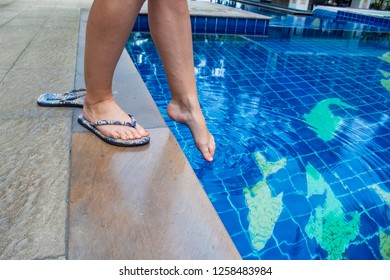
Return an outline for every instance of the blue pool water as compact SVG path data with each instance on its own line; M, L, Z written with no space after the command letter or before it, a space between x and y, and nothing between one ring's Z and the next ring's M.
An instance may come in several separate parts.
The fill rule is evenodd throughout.
M338 34L333 38L317 38L288 35L269 38L221 35L194 35L195 70L201 105L211 131L218 143L214 163L206 163L195 147L190 132L185 126L172 122L164 111L171 97L161 62L149 34L134 33L127 43L127 49L166 121L186 155L236 246L244 259L390 259L390 50L386 34Z

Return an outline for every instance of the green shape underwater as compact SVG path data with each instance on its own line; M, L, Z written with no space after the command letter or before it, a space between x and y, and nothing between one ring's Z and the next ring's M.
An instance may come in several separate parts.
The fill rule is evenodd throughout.
M386 53L379 57L378 58L386 62L390 63L390 52L386 52Z
M315 238L317 242L322 248L328 252L328 259L342 259L346 248L348 247L349 243L357 237L359 228L360 216L358 212L346 213L344 211L341 203L334 194L332 190L323 177L310 163L306 167L307 182L308 190L308 199L313 195L324 195L326 196L324 204L315 208L305 228L306 232L310 238Z
M382 79L381 80L381 85L386 89L389 91L390 91L390 80Z
M383 258L387 260L390 260L390 234L389 236L390 231L390 227L386 228L388 229L382 229L379 234L380 242L380 251ZM387 205L390 205L390 193L381 188L377 185L371 185L369 188L373 189L379 196ZM389 232L387 233L385 231Z
M382 70L379 69L378 71L381 72L382 75L386 78L390 77L390 72L389 72Z
M381 198L385 203L390 205L390 193L384 190L377 185L376 184L374 185L369 186L369 188L373 189Z
M276 162L268 162L263 155L257 152L254 155L257 164L263 175L263 179L251 188L245 188L244 193L249 210L248 219L249 223L249 227L248 229L253 247L258 250L262 249L271 236L276 222L280 215L283 207L282 198L284 193L281 193L275 197L272 196L271 190L266 181L268 176L275 173L286 165L286 159L284 158Z
M385 232L385 229L381 231L379 235L380 239L380 252L382 256L385 260L390 260L390 235ZM390 227L389 228L388 226L387 231L390 232Z
M335 133L341 126L343 122L342 118L333 114L329 107L332 105L337 105L345 108L357 110L352 106L343 102L337 98L332 98L323 100L314 107L309 114L304 115L306 122L312 130L316 132L318 136L324 141L328 141L334 138Z

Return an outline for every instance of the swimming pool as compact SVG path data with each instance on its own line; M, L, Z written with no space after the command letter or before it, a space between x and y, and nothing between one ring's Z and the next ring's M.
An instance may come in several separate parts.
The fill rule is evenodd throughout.
M322 38L295 36L277 36L273 38L225 35L194 35L195 68L200 101L210 129L216 139L217 149L214 162L210 164L205 162L195 147L189 130L184 126L171 121L164 111L170 99L169 89L158 54L148 33L133 33L127 44L128 51L165 119L191 164L237 248L244 259L390 259L390 55L387 35L363 34L358 36L346 35Z

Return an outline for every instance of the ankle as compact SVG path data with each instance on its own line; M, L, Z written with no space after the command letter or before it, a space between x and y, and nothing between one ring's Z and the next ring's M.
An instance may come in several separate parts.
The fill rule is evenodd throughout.
M181 111L192 112L200 110L200 105L197 96L190 97L186 96L184 97L177 98L172 97L170 104L174 105L175 107L179 107Z
M85 96L84 106L89 107L96 107L105 104L113 102L115 102L115 101L112 95L105 96L103 97L95 96L91 97L87 92L86 98Z

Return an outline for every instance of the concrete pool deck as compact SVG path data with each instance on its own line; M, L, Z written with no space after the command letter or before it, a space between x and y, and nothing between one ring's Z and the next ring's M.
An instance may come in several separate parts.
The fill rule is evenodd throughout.
M241 259L237 251L191 167L164 121L129 57L124 51L115 74L114 90L115 96L125 110L131 112L151 133L152 140L148 146L132 149L114 147L106 144L77 124L75 120L81 110L68 108L43 108L36 105L36 99L43 91L61 92L83 85L83 49L87 12L92 2L88 0L0 0L0 106L1 156L3 160L0 169L0 259Z

